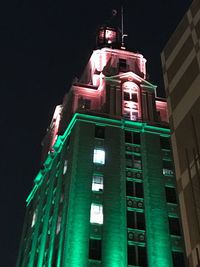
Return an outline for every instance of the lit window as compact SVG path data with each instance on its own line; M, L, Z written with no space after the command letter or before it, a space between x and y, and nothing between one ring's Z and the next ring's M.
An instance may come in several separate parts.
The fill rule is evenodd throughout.
M93 175L92 187L92 191L102 191L103 189L103 177L98 175Z
M166 169L163 168L163 175L168 176L174 175L174 172L172 170Z
M105 151L102 149L94 149L93 160L94 163L105 164Z
M68 162L66 159L64 162L63 173L63 175L65 175L67 170Z
M57 235L60 231L61 227L61 216L58 216L57 222L56 233Z
M90 216L90 223L104 224L103 223L103 206L100 204L96 204L92 203L91 205Z
M38 210L34 211L32 219L31 227L33 227L35 225L37 216L37 211Z
M171 161L163 160L163 175L167 175L165 176L170 175L174 175L174 173L172 163Z

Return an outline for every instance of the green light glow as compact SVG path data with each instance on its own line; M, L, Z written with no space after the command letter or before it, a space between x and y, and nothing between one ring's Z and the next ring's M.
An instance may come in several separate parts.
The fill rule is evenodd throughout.
M106 118L85 114L75 113L63 136L58 136L53 148L53 152L48 154L47 158L44 164L44 169L39 172L34 180L35 184L33 189L26 200L29 206L37 190L45 180L47 175L57 168L56 161L58 155L62 155L67 139L70 134L70 140L73 144L73 149L70 156L73 163L66 168L64 164L60 170L63 176L60 178L68 177L65 195L63 211L59 240L59 248L57 258L57 266L63 266L63 262L72 267L83 266L87 266L88 260L85 255L88 255L88 251L90 231L90 227L89 223L83 223L92 220L92 223L103 223L102 228L103 233L102 246L102 257L105 263L105 266L116 267L127 266L127 235L126 212L126 188L124 176L125 166L125 159L124 130L140 132L143 139L141 148L142 162L144 174L144 185L145 197L144 202L145 210L147 246L149 267L172 267L171 249L170 236L168 232L167 207L164 197L164 180L160 170L162 170L160 154L159 139L160 135L167 137L170 135L170 130L165 128L152 126L146 123ZM95 124L105 126L106 136L104 144L109 153L109 157L103 155L104 159L102 164L98 164L103 168L103 177L107 177L103 180L103 203L97 205L103 207L96 218L90 214L91 208L91 196L88 192L92 193L92 178L94 174L94 162L93 164L94 149L97 148L93 136ZM42 265L45 249L46 236L48 231L48 226L49 220L44 221L44 235L41 239L41 250L39 254L38 267ZM49 197L48 202L48 215L50 212L51 200ZM51 266L53 251L51 249L51 259L49 258L49 266ZM56 226L56 222L54 219L54 230ZM57 237L52 235L52 240ZM67 174L70 169L70 175ZM55 201L59 202L60 198Z
M157 266L162 267L173 267L171 253L171 245L169 232L168 227L168 214L165 195L164 187L165 189L164 181L161 170L162 168L162 159L160 156L160 147L159 136L152 134L148 133L144 133L142 137L143 139L142 145L142 149L147 153L142 154L143 159L144 171L144 189L145 197L144 201L145 205L145 216L147 224L146 225L147 243L148 255L149 267L153 267Z
M31 192L27 198L26 201L27 205L27 207L32 199L33 199L34 195L38 188L38 187L37 183L36 186L35 184Z
M122 129L126 128L130 128L131 131L135 128L139 129L143 132L160 133L162 136L169 137L170 133L170 129L162 128L164 127L159 127L151 126L146 123L142 122L123 120L118 120L106 118L85 114L79 113L75 113L68 126L63 135L58 137L54 145L53 149L58 153L62 150L62 145L70 134L72 129L77 121L80 121L90 123L98 123L102 126L112 125L114 127L122 128ZM52 153L47 156L46 162L45 160L44 166L49 168L51 164L52 160L53 153ZM36 191L35 187L31 192L26 201L28 206ZM41 180L43 176L40 171L33 182L37 183ZM45 172L45 170L42 171Z

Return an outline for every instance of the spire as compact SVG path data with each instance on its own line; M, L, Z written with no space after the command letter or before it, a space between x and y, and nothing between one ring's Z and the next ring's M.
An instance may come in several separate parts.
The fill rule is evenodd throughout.
M129 35L125 34L124 33L124 19L123 6L121 6L121 49L125 49L124 42L124 37L127 37Z
M121 26L120 23L120 19L117 23L116 19L118 13L116 9L114 9L112 10L112 14L108 21L100 27L99 27L97 35L97 47L100 48L104 47L117 48L125 49L124 38L128 36L128 35L124 33L124 15L123 6L121 6ZM116 23L117 24L119 25L117 27Z

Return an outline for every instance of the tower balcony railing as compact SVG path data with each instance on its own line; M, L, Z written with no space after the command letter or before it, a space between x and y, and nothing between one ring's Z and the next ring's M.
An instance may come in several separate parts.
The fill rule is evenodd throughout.
M129 209L140 210L144 210L144 200L142 198L132 197L128 196L127 199L127 208Z
M101 261L95 260L89 260L89 264L88 267L101 267L102 265L101 266Z
M130 168L126 168L126 177L129 178L137 179L141 180L143 178L142 171L143 170L134 169Z
M91 224L90 225L90 237L93 238L100 238L102 234L102 226L101 224L97 224L93 223Z
M126 144L125 148L127 153L129 153L140 154L141 152L140 145L132 144L133 143L130 143Z
M136 243L145 243L146 241L146 232L144 230L140 230L136 229L128 228L127 233L127 237L128 241Z

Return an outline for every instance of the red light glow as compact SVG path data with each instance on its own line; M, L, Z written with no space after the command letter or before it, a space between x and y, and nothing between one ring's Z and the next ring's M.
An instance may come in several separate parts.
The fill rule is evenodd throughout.
M122 86L124 94L124 98L125 98L125 93L128 93L128 99L124 99L124 102L123 106L124 110L124 114L129 117L130 120L134 120L134 121L138 119L140 113L139 110L139 106L138 102L139 96L139 89L138 85L131 81L125 81Z
M52 131L52 139L50 148L52 149L52 148L56 141L58 135L58 131L61 117L61 112L62 108L61 105L58 105L58 107L57 105L54 113L53 118L51 125Z
M167 110L168 112L167 107L167 103L163 101L157 100L156 101L156 109L160 116L160 120L164 122L168 122L169 121L168 118Z

